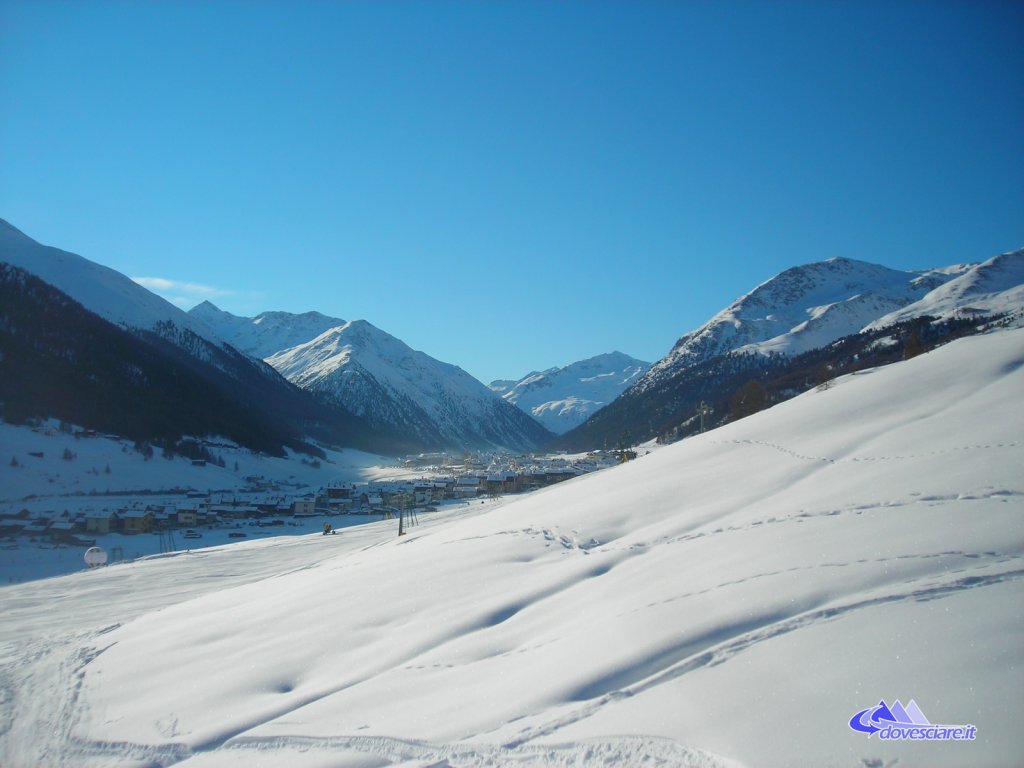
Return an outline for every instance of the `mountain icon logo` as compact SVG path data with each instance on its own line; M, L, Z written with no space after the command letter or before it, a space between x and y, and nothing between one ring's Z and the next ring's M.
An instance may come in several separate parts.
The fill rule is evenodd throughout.
M857 712L849 721L849 726L852 730L872 736L877 733L880 740L972 740L976 738L977 728L972 725L940 725L931 723L912 698L906 706L897 698L890 706L882 699L878 705Z
M870 735L889 725L932 725L912 698L907 706L903 706L898 698L890 708L883 699L877 706L863 710L852 717L848 725L854 730L866 733Z

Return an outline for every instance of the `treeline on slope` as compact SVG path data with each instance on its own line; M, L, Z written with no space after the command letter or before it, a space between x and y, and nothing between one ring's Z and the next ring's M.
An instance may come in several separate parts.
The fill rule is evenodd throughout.
M159 444L173 444L187 436L223 436L253 450L282 456L285 448L322 457L322 451L304 440L306 435L325 442L379 452L396 452L407 448L396 435L375 433L353 414L324 403L286 381L266 364L249 359L229 346L219 347L181 329L194 355L153 332L131 333L92 313L60 291L19 268L0 263L0 417L12 424L53 417L99 431Z
M625 447L654 438L663 443L673 442L701 431L700 405L707 405L703 427L708 429L745 417L816 387L826 387L837 376L908 359L959 337L972 335L1007 322L1002 316L981 319L969 317L939 320L927 316L883 328L844 337L826 347L794 356L732 352L663 376L653 385L642 390L634 386L578 427L553 442L552 448L576 451Z

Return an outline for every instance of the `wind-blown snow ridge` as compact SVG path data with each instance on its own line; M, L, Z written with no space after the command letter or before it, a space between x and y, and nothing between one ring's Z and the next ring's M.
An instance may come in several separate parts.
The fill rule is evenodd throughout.
M857 373L724 428L661 449L643 458L505 503L472 504L430 518L400 539L391 520L339 535L263 540L0 589L1 763L24 764L233 766L259 759L281 765L673 765L914 764L998 766L1014 763L1024 747L1019 723L1024 685L1024 628L1019 609L1024 581L1024 483L1018 470L1024 461L1024 329L966 338L903 363ZM851 715L883 698L916 701L934 722L971 722L980 736L972 743L900 743L869 738L847 727Z

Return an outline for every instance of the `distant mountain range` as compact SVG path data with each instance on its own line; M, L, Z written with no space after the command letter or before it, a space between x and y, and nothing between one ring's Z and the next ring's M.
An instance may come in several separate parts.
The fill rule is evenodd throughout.
M311 312L301 315L268 311L256 318L237 318L206 303L187 314L118 272L68 252L42 245L0 220L0 253L5 301L0 314L3 416L13 420L50 416L133 437L173 441L185 436L221 435L262 451L281 453L285 447L313 451L308 438L390 454L435 449L534 449L552 437L541 425L458 368L415 351L365 321L348 322Z
M496 380L489 387L509 402L529 413L553 433L562 434L583 423L594 413L613 401L650 368L651 363L640 361L618 351L593 357L561 368L551 368L542 372L533 372L518 380Z
M667 356L652 365L616 352L486 387L457 366L435 360L363 320L348 321L315 313L266 312L253 318L236 317L206 302L186 313L117 272L76 255L41 245L0 219L0 416L10 421L50 417L135 438L172 442L184 436L220 435L259 451L281 454L286 448L316 453L312 440L392 454L439 449L588 449L657 437L672 439L698 430L697 406L706 401L705 417L713 425L792 395L842 371L884 363L958 335L978 332L993 323L1021 324L1024 305L1024 250L1012 251L982 262L921 271L901 271L850 259L835 259L788 269L745 294L699 328L681 336Z
M838 258L788 269L745 294L697 329L681 336L667 356L656 363L614 402L556 441L562 448L581 448L690 433L700 428L696 409L703 400L711 407L710 423L719 423L744 411L737 401L743 386L755 381L766 404L814 385L821 376L899 359L903 345L912 339L934 345L954 334L974 333L992 321L1020 324L1024 303L1024 250L1016 250L978 263L921 271L901 271L856 260Z
M260 357L296 385L357 414L374 427L401 432L407 440L426 448L497 448L528 450L541 447L552 435L536 421L494 393L463 370L419 352L364 320L346 321L314 313L298 315L272 311L253 318L236 317L206 302L192 309L189 315L247 354Z

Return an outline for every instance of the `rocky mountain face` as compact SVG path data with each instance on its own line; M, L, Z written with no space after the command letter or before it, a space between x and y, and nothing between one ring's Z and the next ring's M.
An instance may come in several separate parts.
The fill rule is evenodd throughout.
M494 381L489 387L505 399L531 415L553 433L562 434L581 424L595 412L611 402L636 381L650 368L650 363L643 362L618 351L593 357L561 368L552 368L542 372L533 372L517 381Z

